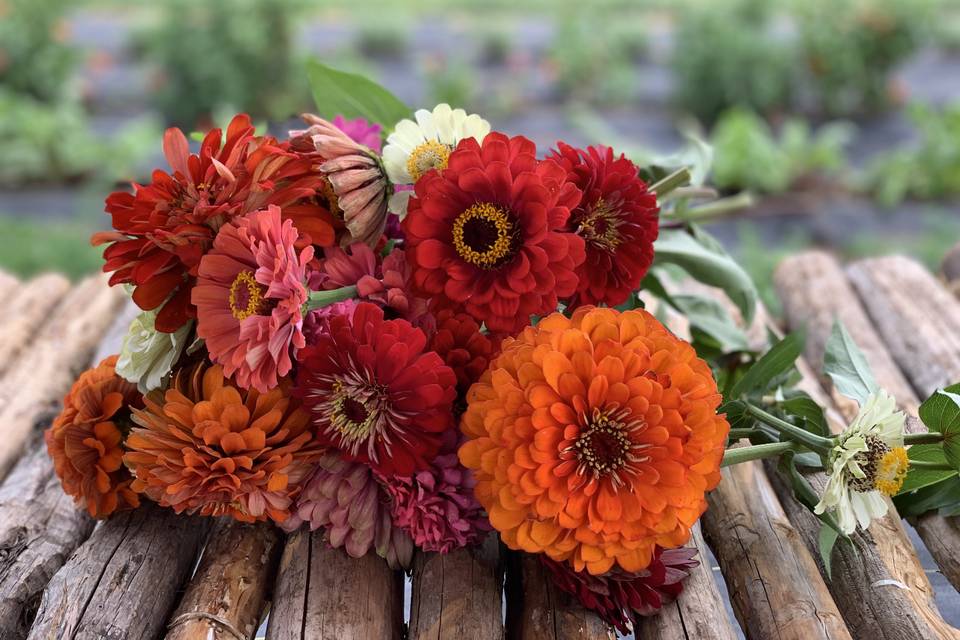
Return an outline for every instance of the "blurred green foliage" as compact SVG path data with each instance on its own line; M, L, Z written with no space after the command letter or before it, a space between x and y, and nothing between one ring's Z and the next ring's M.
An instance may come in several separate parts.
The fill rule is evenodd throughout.
M74 279L99 270L102 265L102 248L90 247L89 238L95 228L81 222L59 219L34 219L0 214L0 262L0 268L22 277L27 277L40 273L53 271L63 273Z
M7 0L4 4L0 21L0 86L42 102L52 102L63 98L69 91L71 76L78 61L78 53L65 42L67 33L65 15L72 4L70 0Z

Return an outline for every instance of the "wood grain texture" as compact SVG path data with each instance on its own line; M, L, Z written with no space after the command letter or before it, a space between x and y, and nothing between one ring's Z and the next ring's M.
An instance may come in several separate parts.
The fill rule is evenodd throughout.
M55 575L44 592L36 620L28 636L29 640L146 640L160 637L180 590L192 571L210 523L211 519L177 514L147 501L140 509L116 515L102 523Z
M218 522L213 529L199 565L168 625L166 640L249 640L253 637L259 625L268 593L271 589L281 550L283 535L272 523L248 524L225 519Z
M312 533L302 530L288 536L278 571L267 634L268 640L400 640L403 632L402 608L403 590L401 574L390 569L384 560L372 553L358 559L347 556L343 550L330 548L321 531Z
M960 241L948 251L943 260L941 266L941 272L947 283L949 289L955 294L960 294Z
M0 295L3 299L7 299L20 285L19 279L15 276L6 271L0 270Z
M19 286L15 295L9 292L10 297L0 298L11 302L5 313L0 328L0 375L12 365L15 358L26 349L51 311L63 297L70 287L70 283L64 276L56 274L46 274L37 277Z
M82 282L61 300L49 321L44 323L29 351L22 355L0 380L0 422L3 426L4 436L0 441L0 480L4 477L20 455L33 429L45 418L56 412L63 397L81 371L87 366L94 351L122 304L123 294L120 290L107 288L105 277L94 276Z
M502 603L504 568L499 540L496 535L489 535L480 546L460 549L444 554L416 552L413 570L411 615L408 636L409 640L496 640L503 638Z
M775 273L775 282L784 304L784 311L788 324L794 328L804 328L807 339L805 355L810 362L822 364L826 343L835 317L842 321L863 352L879 385L895 396L902 410L915 417L920 401L912 386L897 364L917 357L924 358L937 339L926 327L930 322L931 310L918 311L916 301L936 295L931 289L941 287L934 278L922 272L903 287L881 289L871 286L876 274L863 275L861 286L865 303L882 307L882 316L877 317L875 327L850 284L840 263L830 255L820 252L808 252L786 259ZM960 588L960 527L956 518L947 518L931 513L915 520L916 529L942 572L955 588ZM922 334L921 353L890 353L886 345L903 346L897 335L912 332ZM857 404L845 398L838 406L847 421L853 420L858 410ZM926 431L918 420L908 420L908 430ZM955 363L956 379L960 381L960 359Z
M727 616L722 596L717 587L709 561L706 546L700 531L701 524L697 523L693 529L692 542L698 547L700 565L694 569L684 583L684 591L677 600L664 606L657 615L639 618L636 622L636 637L645 640L734 640L737 635Z

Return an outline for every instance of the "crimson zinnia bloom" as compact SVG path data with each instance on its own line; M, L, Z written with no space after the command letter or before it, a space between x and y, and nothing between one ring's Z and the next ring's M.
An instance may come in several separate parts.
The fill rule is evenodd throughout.
M580 191L566 179L566 171L553 160L537 161L535 144L521 136L509 138L501 133L491 133L480 143L471 138L462 140L451 154L444 171L432 170L417 180L403 224L414 286L439 308L463 309L491 331L515 332L529 323L530 314L543 314L555 310L559 298L570 296L577 290L576 268L584 261L584 241L578 235L566 232L571 209L579 203Z
M654 256L654 242L658 236L659 212L656 196L648 191L646 183L639 177L637 167L623 155L616 157L612 149L603 146L578 149L561 142L551 156L567 170L568 177L583 193L580 204L573 209L569 221L569 228L585 241L587 259L577 268L579 282L573 304L604 304L614 306L624 303L637 288L650 267Z
M407 475L424 468L440 448L442 434L453 427L452 404L455 398L456 376L435 352L426 351L426 334L403 319L385 320L383 309L366 302L358 304L352 317L336 316L329 319L329 332L317 335L315 342L300 351L296 394L302 398L316 428L317 442L340 450L344 459L366 463L383 475Z
M452 368L457 378L457 388L459 396L463 398L473 383L477 381L486 369L495 352L495 341L489 336L481 332L478 323L467 314L455 312L445 308L436 315L437 328L431 339L430 348L441 356L446 364Z
M583 607L595 612L603 620L625 634L629 633L633 615L653 615L665 604L674 600L683 590L683 581L699 563L694 557L697 549L686 547L666 550L656 547L650 564L645 570L635 573L629 573L617 568L603 575L592 575L586 571L575 571L568 563L555 561L543 554L537 555L554 577L554 584L561 590L574 596Z
M114 231L94 234L93 245L112 243L104 251L104 271L113 273L110 284L129 283L135 286L133 300L144 310L160 309L155 324L159 331L174 332L196 313L190 302L190 289L197 274L201 257L206 253L220 227L234 217L275 204L303 218L313 211L320 222L311 228L314 244L331 244L334 237L333 227L326 222L331 214L314 202L324 186L324 178L312 168L313 160L309 154L299 154L270 138L256 136L248 115L238 115L230 123L223 143L221 129L214 129L205 137L198 154L190 154L187 138L178 128L167 129L162 146L173 173L155 170L149 185L134 185L134 193L116 191L106 199L106 211L111 214Z

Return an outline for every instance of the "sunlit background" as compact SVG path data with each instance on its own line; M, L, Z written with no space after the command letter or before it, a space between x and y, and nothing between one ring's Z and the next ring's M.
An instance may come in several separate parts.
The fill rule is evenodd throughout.
M0 267L25 276L52 268L76 276L99 268L98 252L85 244L90 232L108 224L101 202L109 191L131 181L146 181L153 166L163 166L159 132L171 123L193 132L226 122L232 112L245 111L274 133L283 133L312 102L303 68L312 56L331 66L371 75L412 106L430 107L441 100L484 115L498 129L530 136L545 150L559 138L575 143L606 142L639 158L681 148L684 131L705 137L716 149L712 181L724 194L752 191L755 205L711 226L764 287L774 263L785 254L812 244L831 247L848 256L904 250L934 266L960 233L960 2L939 0L653 0L648 2L528 0L364 0L351 3L297 0L0 0Z

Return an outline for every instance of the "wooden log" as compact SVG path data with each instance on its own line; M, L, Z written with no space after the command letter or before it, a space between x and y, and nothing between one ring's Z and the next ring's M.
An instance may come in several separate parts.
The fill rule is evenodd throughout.
M460 549L447 554L417 553L414 562L413 572L411 614L408 636L410 640L458 639L463 640L503 639L502 598L504 570L499 540L496 535L488 535L483 544L477 547Z
M932 276L918 278L909 283L909 289L877 289L871 286L873 273L863 276L864 302L883 306L882 314L876 318L877 330L859 301L840 264L830 255L820 252L808 252L785 260L775 273L775 281L784 303L784 312L791 327L805 327L807 340L805 354L808 360L822 367L825 345L835 318L839 318L854 337L864 354L880 386L895 396L901 408L916 417L920 401L912 387L895 362L925 357L925 350L930 349L939 338L924 328L929 324L931 309L917 309L916 300L927 300L940 286ZM960 527L957 520L932 513L916 519L915 527L942 572L955 588L960 588ZM913 334L922 336L909 352L889 353L886 344L903 345L901 334ZM852 420L858 411L857 404L848 400L838 405L847 421ZM918 420L908 420L908 430L926 430ZM954 366L960 381L960 360Z
M668 604L656 615L637 619L635 637L646 640L734 640L737 636L727 616L722 596L717 587L709 561L706 545L700 532L699 522L693 529L692 541L698 549L700 565L694 569L684 583L684 591L676 601Z
M0 422L3 426L4 436L0 441L0 480L5 476L21 452L24 444L39 421L57 410L62 398L80 372L88 363L105 330L109 327L122 303L123 295L120 290L107 288L103 277L93 276L76 287L63 299L49 321L44 323L32 347L0 380Z
M20 283L17 277L5 271L0 270L0 295L2 295L2 299L9 299L8 297L16 290Z
M66 559L92 532L95 522L64 493L42 442L36 442L31 454L20 459L10 475L0 488L0 638L7 640L21 640L27 636L44 588Z
M155 638L161 634L181 588L192 571L210 523L209 518L176 514L172 511L148 502L137 510L116 515L102 523L53 578L44 592L36 620L28 636L28 640L139 640Z
M267 594L271 587L281 550L282 534L274 525L268 523L246 524L231 520L221 520L214 528L200 564L169 623L166 640L247 640L253 637L261 619Z
M11 367L15 358L28 346L51 311L57 307L70 287L70 283L64 276L56 274L46 274L37 277L20 286L16 294L1 299L10 300L0 332L0 375Z
M960 294L960 241L947 252L941 265L941 273L948 284L948 288L955 294Z
M360 559L350 558L343 550L331 548L320 531L312 533L301 530L288 536L281 560L274 591L274 599L267 630L267 640L400 640L403 632L403 587L401 573L391 570L383 559L371 553Z

